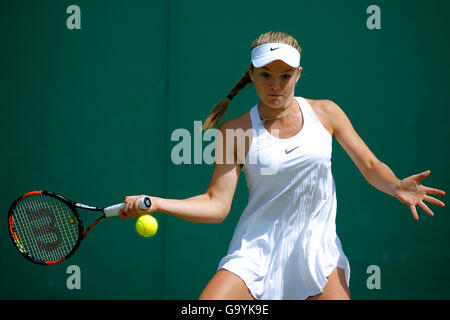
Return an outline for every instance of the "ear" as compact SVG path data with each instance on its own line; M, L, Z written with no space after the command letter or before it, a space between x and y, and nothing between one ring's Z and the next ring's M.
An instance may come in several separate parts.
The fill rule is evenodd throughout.
M298 69L297 77L296 82L297 83L300 77L301 73L303 69L304 68L300 66Z

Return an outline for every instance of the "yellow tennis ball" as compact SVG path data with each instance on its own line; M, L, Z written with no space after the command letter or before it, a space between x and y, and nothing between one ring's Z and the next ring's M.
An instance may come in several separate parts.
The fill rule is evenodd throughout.
M149 237L153 236L157 232L158 226L157 220L152 216L150 215L143 215L137 220L136 225L136 230L138 234L144 237Z

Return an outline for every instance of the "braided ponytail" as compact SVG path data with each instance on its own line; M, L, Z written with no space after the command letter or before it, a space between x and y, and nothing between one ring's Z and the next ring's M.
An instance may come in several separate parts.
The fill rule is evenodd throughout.
M230 102L240 91L252 82L248 70L241 78L238 83L234 86L227 97L223 100L217 104L215 106L207 117L201 129L204 130L215 127L219 123L221 119L224 115L228 107Z

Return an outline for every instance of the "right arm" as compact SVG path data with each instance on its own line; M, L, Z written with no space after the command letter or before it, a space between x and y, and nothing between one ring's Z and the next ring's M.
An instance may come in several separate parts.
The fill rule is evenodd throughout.
M237 185L241 168L237 162L235 150L233 146L227 146L225 135L225 130L230 128L230 121L225 121L219 128L218 134L222 134L223 139L215 139L215 165L209 185L205 193L185 199L168 199L150 196L152 203L152 207L146 211L138 209L138 200L141 196L126 197L125 201L126 205L120 214L122 218L131 217L135 219L144 214L150 214L154 212L162 212L196 223L222 223L230 211L232 202ZM223 159L234 159L233 163L226 163L226 161L218 161L218 157L223 155Z

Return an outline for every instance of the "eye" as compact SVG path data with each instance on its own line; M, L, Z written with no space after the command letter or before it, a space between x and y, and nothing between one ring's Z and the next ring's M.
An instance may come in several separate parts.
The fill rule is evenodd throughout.
M291 78L293 76L289 74L285 74L284 76L283 74L283 79L286 79L287 80Z
M262 73L261 74L262 79L263 78L267 78L269 76L268 73L264 72Z

